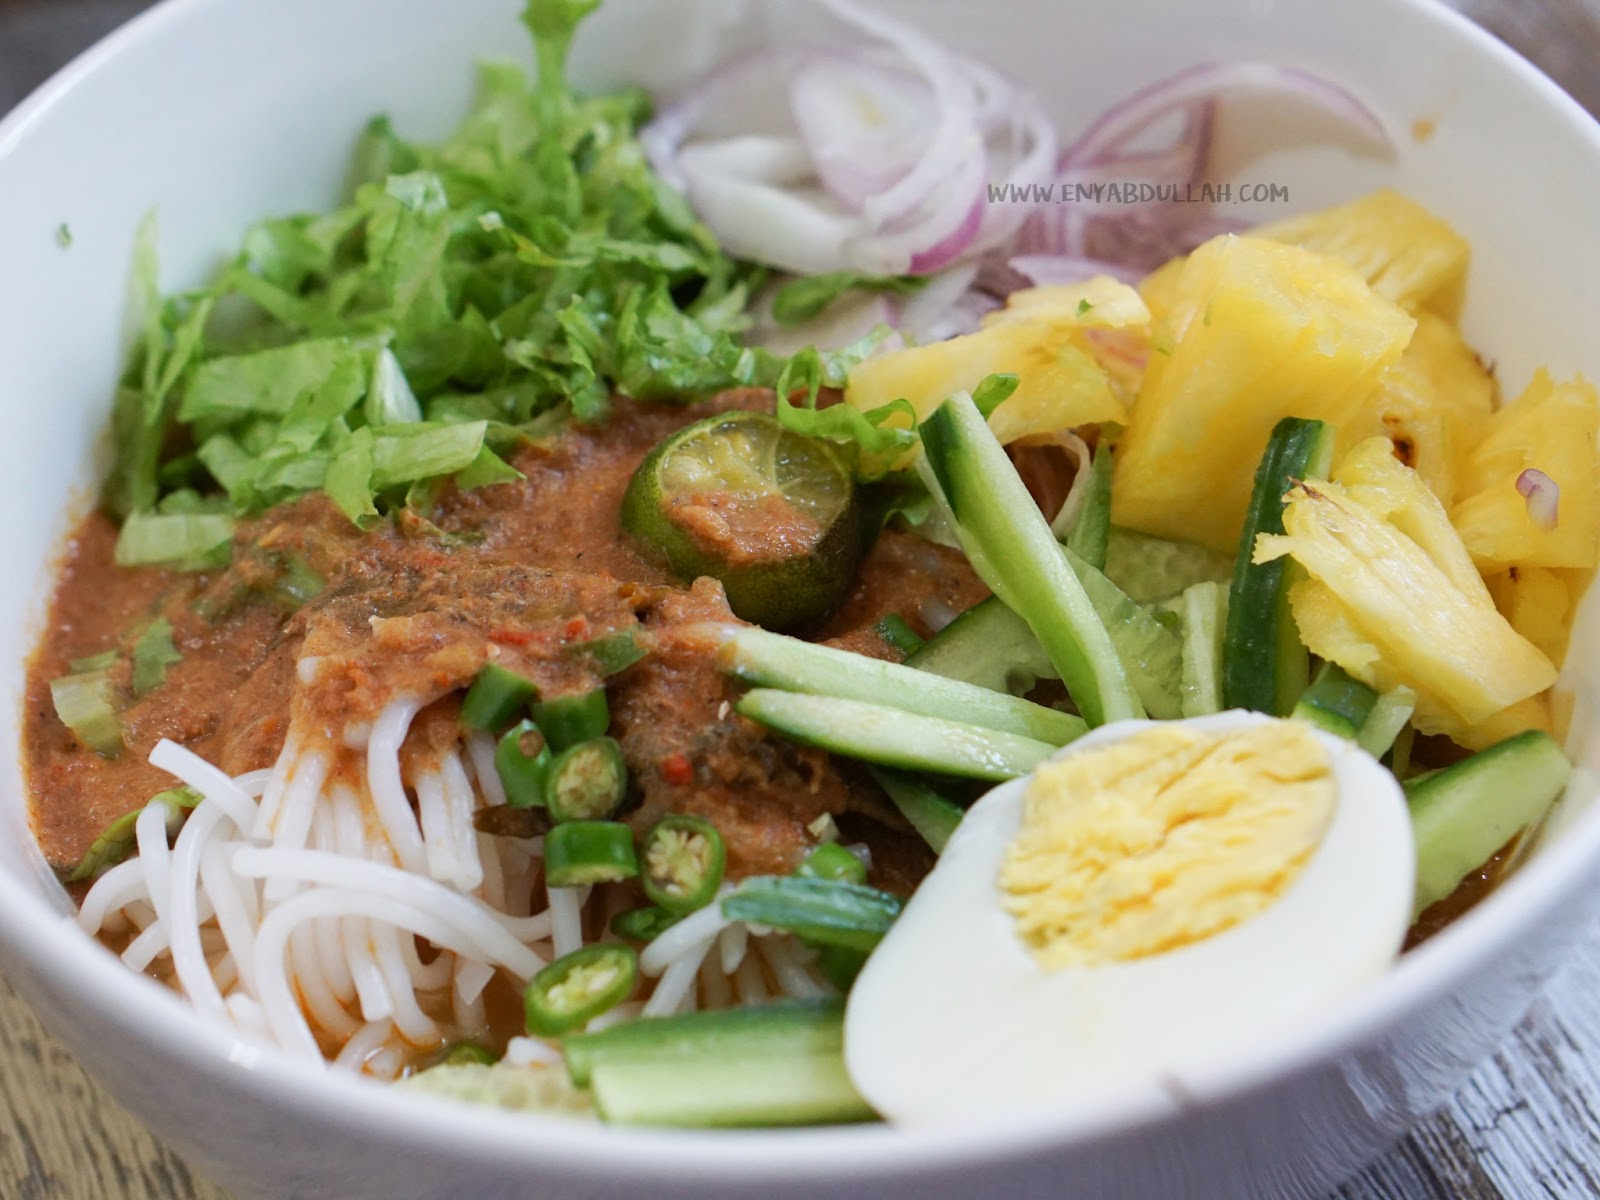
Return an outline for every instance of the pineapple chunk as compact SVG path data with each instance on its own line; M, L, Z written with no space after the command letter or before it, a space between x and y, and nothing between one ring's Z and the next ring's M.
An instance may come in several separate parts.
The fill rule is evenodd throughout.
M1197 542L1222 552L1235 551L1257 463L1275 422L1288 415L1326 419L1340 426L1356 414L1384 371L1401 357L1416 322L1373 292L1351 268L1328 257L1259 239L1226 236L1211 240L1188 257L1180 280L1183 297L1171 318L1176 339L1170 354L1154 353L1132 418L1119 444L1113 518L1120 525L1171 539Z
M1339 602L1348 637L1355 637L1376 650L1376 663L1369 654L1354 655L1349 663L1314 630L1306 637L1310 648L1381 691L1401 683L1439 702L1463 726L1471 726L1552 685L1556 668L1496 611L1486 589L1475 594L1463 593L1423 547L1360 502L1338 483L1310 481L1288 493L1284 516L1285 534L1258 537L1253 561L1266 562L1289 554ZM1291 591L1291 602L1298 622L1302 610Z
M1454 325L1433 313L1425 312L1417 315L1417 329L1402 361L1428 376L1436 403L1446 412L1446 423L1451 431L1457 467L1482 439L1498 403L1498 389L1494 378Z
M1418 365L1408 349L1407 353L1384 373L1375 391L1359 412L1340 432L1341 443L1371 438L1384 441L1388 450L1421 476L1430 492L1445 506L1453 500L1457 467L1453 432L1448 414L1439 402L1433 380Z
M1475 725L1457 729L1445 720L1436 730L1417 725L1424 732L1439 732L1451 737L1458 744L1470 750L1481 750L1517 734L1530 730L1537 730L1553 735L1554 731L1549 693L1543 693L1517 702Z
M1423 206L1386 188L1346 204L1254 229L1253 236L1289 243L1338 258L1358 270L1378 294L1413 313L1425 308L1450 316L1459 310L1471 251L1467 241Z
M990 417L989 426L1003 444L1031 434L1055 433L1074 426L1127 420L1127 407L1098 358L1096 338L1112 331L1142 332L1149 322L1149 311L1134 290L1105 277L1077 285L1029 289L1013 294L1005 310L992 315L978 333L889 353L863 362L850 372L845 401L865 411L904 397L923 418L953 393L972 390L991 373L1011 373L1019 376L1019 388Z
M1597 486L1596 436L1600 426L1600 401L1592 385L1581 378L1558 384L1542 369L1519 399L1492 416L1486 436L1466 459L1460 481L1460 495L1450 517L1477 564L1488 575L1513 565L1588 569L1600 564L1600 490ZM1527 468L1537 468L1556 482L1560 491L1556 526L1550 529L1537 527L1515 485L1520 474Z
M1386 437L1374 437L1355 446L1338 464L1332 478L1349 492L1352 499L1388 523L1419 546L1456 589L1480 608L1493 605L1492 597L1450 521L1448 513L1417 470L1409 469L1396 458Z
M1487 583L1498 609L1516 631L1536 646L1558 667L1564 659L1576 599L1563 573L1539 567L1514 567L1507 571L1490 577Z

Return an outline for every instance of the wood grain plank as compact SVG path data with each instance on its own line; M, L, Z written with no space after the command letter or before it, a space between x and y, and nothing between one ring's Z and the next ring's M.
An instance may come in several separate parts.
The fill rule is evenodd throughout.
M0 980L0 1115L0 1198L19 1200L227 1200L224 1192L193 1174L184 1162L110 1099L61 1046L50 1037L10 987Z

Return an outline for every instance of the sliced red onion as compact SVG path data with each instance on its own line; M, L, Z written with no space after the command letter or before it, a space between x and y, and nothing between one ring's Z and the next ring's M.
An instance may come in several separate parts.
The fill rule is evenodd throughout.
M1027 282L1027 286L1056 286L1080 283L1099 276L1107 276L1130 285L1135 285L1142 279L1144 271L1105 259L1059 255L1018 255L1007 260L1007 265Z
M851 345L866 337L881 325L896 326L897 314L891 301L881 294L854 294L832 304L815 318L796 326L779 326L768 318L770 297L767 303L758 301L756 308L761 315L747 340L782 355L792 355L807 347L814 347L822 351L835 350ZM904 344L896 339L894 349ZM880 345L879 353L889 347Z
M1371 138L1377 146L1392 147L1388 132L1373 112L1348 90L1324 78L1297 68L1255 60L1197 66L1150 85L1108 110L1065 151L1064 163L1090 165L1125 156L1130 145L1162 120L1194 103L1213 101L1223 92L1253 89L1273 96L1298 95Z
M1056 442L1074 461L1075 472L1072 484L1060 508L1051 521L1051 529L1058 539L1063 538L1070 532L1083 506L1091 473L1092 453L1086 442L1075 434L1067 432L1052 435Z
M1551 531L1557 527L1560 492L1559 485L1549 476L1538 469L1525 469L1518 477L1515 486L1520 495L1524 497L1529 517L1537 528L1544 531Z
M934 277L919 291L903 301L900 314L899 328L914 344L926 344L976 332L980 329L984 316L1002 306L999 298L977 286L979 266L970 262L949 269Z
M794 118L821 183L845 210L859 213L869 197L886 191L915 166L932 133L934 96L924 80L897 67L874 62L866 56L817 55L799 66L790 84Z

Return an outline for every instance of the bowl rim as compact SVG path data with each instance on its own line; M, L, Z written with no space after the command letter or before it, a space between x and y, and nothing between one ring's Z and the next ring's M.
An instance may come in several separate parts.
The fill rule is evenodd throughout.
M1598 802L1471 911L1399 961L1396 967L1315 1029L1272 1039L1250 1060L1197 1071L1191 1085L1198 1099L1174 1109L1169 1101L1138 1097L1111 1104L1092 1121L1066 1122L1044 1110L959 1128L876 1125L752 1131L689 1131L629 1129L435 1100L293 1060L275 1049L243 1041L218 1025L195 1020L195 1010L175 992L129 969L72 921L9 873L0 872L0 948L50 985L84 998L103 1020L173 1063L263 1104L291 1107L302 1119L497 1166L554 1176L660 1182L671 1171L674 1183L748 1184L782 1171L794 1183L915 1176L1039 1154L1180 1122L1196 1111L1233 1102L1375 1044L1386 1029L1447 997L1466 976L1488 967L1527 930L1537 928L1571 901L1600 863L1600 809ZM0 163L66 96L112 61L159 37L193 11L226 0L161 0L79 54L0 121ZM1600 126L1574 99L1513 49L1440 0L1387 0L1434 24L1435 33L1513 80L1600 157Z

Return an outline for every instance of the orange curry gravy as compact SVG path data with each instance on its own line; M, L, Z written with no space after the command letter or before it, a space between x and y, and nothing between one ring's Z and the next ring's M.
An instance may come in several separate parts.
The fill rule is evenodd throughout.
M320 492L271 510L240 527L231 566L208 575L115 566L115 527L104 514L90 514L72 537L43 640L28 670L25 746L36 834L51 864L69 871L106 826L173 782L145 760L158 739L172 738L233 773L270 766L284 743L298 659L337 652L341 674L313 691L332 729L371 717L394 694L465 688L490 657L533 678L546 696L587 689L600 681L594 662L571 648L608 632L639 628L651 653L608 682L613 724L634 779L632 821L644 826L670 811L711 819L727 840L732 875L790 871L817 840L808 827L824 814L845 815L845 830L873 844L876 882L906 892L932 862L863 773L821 752L796 746L731 713L736 691L713 667L714 643L702 623L734 620L715 580L679 581L644 556L619 525L621 498L635 466L667 434L716 410L767 408L768 393L731 392L695 407L654 408L620 402L612 419L600 429L572 428L525 449L515 461L525 481L446 494L432 514L403 514L371 531L359 531ZM885 657L897 656L871 629L892 611L926 635L920 612L927 601L960 611L987 593L961 557L906 534L886 530L865 557L854 589L812 636ZM154 690L132 697L126 655L114 671L127 751L110 760L83 749L53 711L48 684L77 660L121 647L157 616L169 620L181 658ZM312 599L296 594L288 567L296 558L327 583Z

